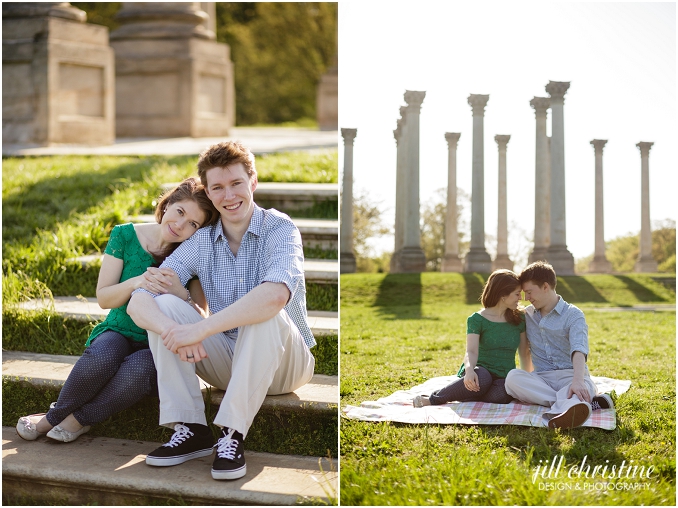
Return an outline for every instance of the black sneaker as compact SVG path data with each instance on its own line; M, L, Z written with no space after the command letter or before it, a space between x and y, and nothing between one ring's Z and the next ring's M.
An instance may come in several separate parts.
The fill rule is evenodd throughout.
M219 480L232 480L242 478L246 473L246 466L244 454L243 439L242 434L236 431L225 427L222 430L223 435L214 446L217 450L216 457L213 463L211 472L214 479Z
M208 456L212 454L213 442L213 438L211 432L207 426L192 423L190 424L178 424L174 426L175 432L169 441L146 456L146 464L154 466L170 466L177 465L192 459Z
M606 394L599 394L593 398L591 404L592 410L607 409L614 409L614 404L610 395Z

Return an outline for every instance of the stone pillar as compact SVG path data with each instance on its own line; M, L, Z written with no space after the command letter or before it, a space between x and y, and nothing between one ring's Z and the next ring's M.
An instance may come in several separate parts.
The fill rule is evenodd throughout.
M457 198L456 169L456 153L458 141L460 137L461 133L445 133L445 138L448 144L448 174L447 201L445 223L445 244L444 255L441 267L441 272L463 272L463 267L462 262L459 256L458 225Z
M353 184L353 146L355 137L357 133L357 129L342 128L341 132L344 143L344 163L342 183L341 208L340 255L340 273L355 273L356 269L356 261L353 249L353 194L352 190Z
M589 265L589 272L594 273L610 273L613 269L605 254L604 225L603 184L603 163L602 165L603 150L607 140L594 139L589 143L594 146L595 156L595 240L594 257L592 261Z
M529 263L545 259L550 242L550 162L549 139L546 133L547 111L550 106L550 98L534 97L529 104L535 109L536 125L535 148L535 212L534 247L528 258Z
M634 269L637 272L657 272L657 263L653 257L652 252L652 243L650 213L649 169L649 152L654 142L639 142L636 146L640 149L641 155L641 226L639 248L639 256Z
M338 56L335 55L332 64L321 77L317 89L316 113L318 125L321 130L336 130L338 126Z
M510 135L496 135L495 140L498 145L498 220L497 243L497 252L496 257L492 264L492 270L503 269L513 270L514 264L508 255L508 232L507 209L507 189L506 158L507 144L510 139Z
M467 100L473 111L473 141L472 164L472 201L471 236L470 250L465 257L464 272L477 272L490 273L492 266L491 258L485 247L484 214L484 111L490 95L471 94Z
M547 260L554 268L558 275L574 275L574 258L567 248L566 239L566 210L565 187L564 118L564 96L570 86L570 82L559 82L549 81L545 88L550 97L550 105L552 113L551 169L551 173L550 244L547 254Z
M407 104L404 117L405 131L407 136L406 143L406 148L403 159L406 184L404 191L406 205L403 214L404 229L403 234L403 246L401 250L394 253L395 261L392 267L396 273L423 272L426 268L426 259L421 244L421 234L419 220L420 216L419 209L419 124L421 105L425 96L425 92L419 91L406 91L404 97Z
M405 212L407 208L407 196L406 192L408 183L407 180L408 175L406 169L406 147L407 135L405 121L404 117L406 108L401 106L400 110L401 116L397 122L397 127L393 132L396 142L397 151L396 170L396 200L394 234L394 251L390 263L390 271L394 273L399 272L399 255L404 245L404 232L405 226L404 222Z
M98 145L113 144L115 137L114 70L114 55L109 45L108 28L86 23L86 13L65 2L3 2L2 9L3 60L2 64L3 86L2 94L3 144L47 145L58 143L68 143Z
M233 71L229 46L215 41L216 35L209 28L209 16L202 10L200 2L123 2L116 18L122 26L111 33L111 45L115 51L116 71L116 134L120 137L146 137L150 136L173 137L215 137L227 135L235 120L235 105Z

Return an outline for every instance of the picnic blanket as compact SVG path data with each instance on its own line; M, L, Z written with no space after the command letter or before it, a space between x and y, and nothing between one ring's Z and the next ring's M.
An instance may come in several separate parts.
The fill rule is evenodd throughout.
M514 402L507 404L497 404L482 402L454 402L443 405L413 408L412 399L417 395L428 394L449 384L457 376L444 376L430 379L424 383L407 390L398 391L375 402L363 402L360 407L347 405L343 410L345 417L366 421L389 421L416 424L458 424L481 425L515 425L539 427L547 427L547 421L541 416L548 411L547 407ZM591 416L582 426L613 430L616 426L616 412L613 408L593 411ZM631 381L591 376L600 393L610 393L614 390L618 396L630 389Z

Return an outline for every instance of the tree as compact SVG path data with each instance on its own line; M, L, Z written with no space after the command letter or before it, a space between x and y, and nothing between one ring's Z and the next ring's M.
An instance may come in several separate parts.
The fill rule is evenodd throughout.
M358 272L388 271L388 265L390 261L390 254L376 256L373 247L369 244L371 240L393 233L391 229L384 222L383 218L384 210L380 207L381 203L373 203L366 190L354 193L353 202L353 245L357 268Z
M421 213L421 244L426 257L426 267L428 271L440 271L445 245L445 223L447 204L447 188L439 188L434 194L432 198L423 205ZM470 196L462 189L457 189L457 217L460 257L468 251L470 234L467 212L470 208Z

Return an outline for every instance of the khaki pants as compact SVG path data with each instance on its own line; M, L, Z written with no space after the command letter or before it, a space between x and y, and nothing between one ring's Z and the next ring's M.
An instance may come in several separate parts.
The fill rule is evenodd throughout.
M148 331L149 345L156 365L160 403L160 425L173 428L176 423L197 423L206 425L205 409L199 381L196 374L210 384L226 391L224 397L214 421L216 425L232 428L246 435L266 396L288 393L306 384L313 376L315 360L297 328L285 311L281 310L275 317L265 322L240 327L234 352L223 335L212 335L202 342L208 357L195 364L181 361L179 356L166 349L160 336L154 332ZM162 312L180 324L195 323L203 319L192 307L182 300L171 295L164 295L154 298Z
M505 388L508 394L523 402L549 407L549 411L543 415L546 420L550 419L566 411L571 407L579 403L583 402L589 405L586 401L581 401L577 395L567 398L569 388L574 376L574 369L567 369L554 371L528 372L518 369L513 369L508 373L505 383ZM587 373L583 379L588 388L590 397L593 398L597 393L597 388Z

